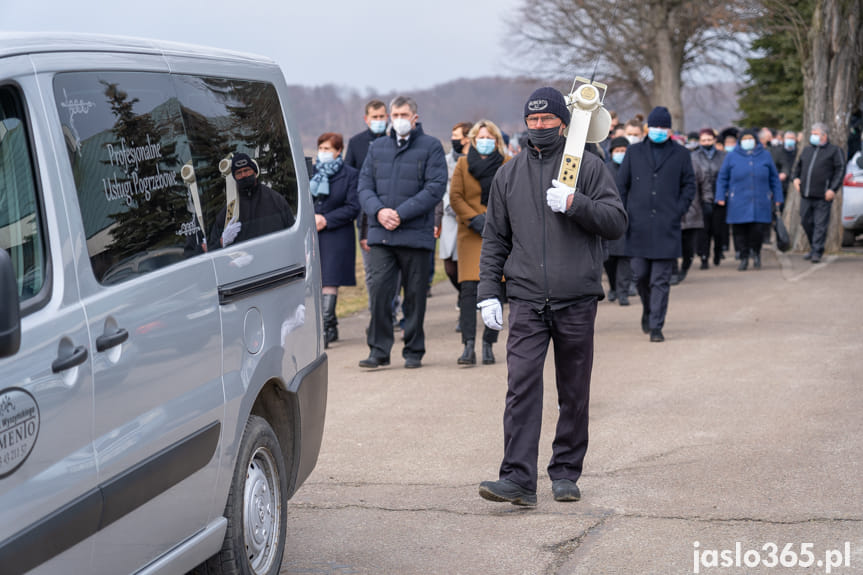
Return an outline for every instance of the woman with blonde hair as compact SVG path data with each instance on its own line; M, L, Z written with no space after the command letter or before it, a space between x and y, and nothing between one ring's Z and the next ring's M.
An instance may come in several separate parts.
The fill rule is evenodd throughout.
M465 350L456 362L461 365L473 365L477 362L475 353L477 288L479 281L479 264L489 191L497 170L510 159L500 129L489 120L479 120L468 133L469 149L466 155L458 159L452 178L450 190L450 202L458 220L457 250L458 256L458 276L461 288L459 298L461 335ZM497 340L498 332L486 327L483 335L482 364L492 364L496 361L491 347Z

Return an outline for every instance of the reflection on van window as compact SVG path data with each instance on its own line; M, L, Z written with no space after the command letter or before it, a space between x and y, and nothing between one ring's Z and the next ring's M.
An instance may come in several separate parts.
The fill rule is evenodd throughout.
M282 112L275 87L267 83L180 75L173 76L187 134L198 190L206 190L200 201L204 229L208 230L207 243L210 250L293 226L298 205L298 189L296 173ZM244 173L247 189L235 179L232 160L235 155L253 159L247 170L255 174Z
M37 200L37 192L29 149L27 132L20 100L12 88L0 88L0 247L9 253L17 277L18 293L22 302L38 294L43 287L45 275L45 260L43 238Z
M281 217L277 225L243 218L244 199L240 198L233 242L292 227L296 210L297 182L287 135L274 87L265 84L170 75L164 73L82 72L57 74L54 83L55 98L73 170L93 272L102 284L117 283L221 246L222 232L231 219L225 217L232 182L230 166L232 154L243 152L258 162L260 183L276 190L290 217ZM251 216L255 210L247 206L245 216Z

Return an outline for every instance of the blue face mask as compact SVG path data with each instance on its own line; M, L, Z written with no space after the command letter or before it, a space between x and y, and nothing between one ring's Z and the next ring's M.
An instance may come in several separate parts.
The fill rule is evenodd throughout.
M648 130L648 138L653 142L659 144L663 143L667 141L669 137L668 131L666 129L649 127Z
M740 142L740 147L745 151L750 151L754 149L755 147L755 140L753 139L745 139Z
M612 154L612 158L613 162L617 164L621 164L625 156L625 152L616 152Z
M796 147L796 140L794 139L785 139L784 143L784 147L788 150L794 150Z
M814 146L820 146L821 140L820 136L819 136L815 134L811 134L809 140L811 145Z
M481 155L489 155L494 151L495 147L495 140L490 138L478 138L476 141L476 148L477 152Z
M729 153L733 152L736 148L736 145L734 144L729 144L731 145L726 145L725 150Z
M371 120L369 124L369 129L375 134L381 134L385 131L386 127L386 120Z

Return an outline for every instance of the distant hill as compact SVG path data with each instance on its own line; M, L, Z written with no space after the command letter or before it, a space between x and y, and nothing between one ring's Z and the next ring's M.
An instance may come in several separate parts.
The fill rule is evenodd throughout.
M524 103L534 89L547 83L540 80L525 78L488 77L475 79L459 79L426 89L406 93L418 102L420 120L426 133L448 142L452 125L462 121L476 121L485 117L493 121L509 134L525 130L522 116ZM398 94L393 92L372 95L331 85L312 87L293 85L289 87L293 116L298 124L304 149L309 156L315 150L317 137L324 132L339 132L347 139L364 128L363 113L365 102L374 97L387 103ZM737 115L737 83L719 83L685 88L683 94L686 127L688 131L696 131L707 125L719 129L732 124ZM647 115L648 111L637 110L628 101L625 94L617 94L610 85L606 104L608 108L617 111L622 121L629 119L637 112ZM563 91L569 90L569 85L553 85Z

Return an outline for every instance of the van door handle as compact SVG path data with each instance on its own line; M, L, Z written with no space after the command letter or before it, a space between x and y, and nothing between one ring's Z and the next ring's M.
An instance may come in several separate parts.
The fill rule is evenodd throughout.
M84 363L88 357L88 352L86 346L78 346L72 350L71 354L63 357L58 357L52 364L52 372L57 373L64 371L76 366Z
M119 327L113 334L103 334L96 339L96 346L97 352L103 352L124 342L128 339L129 335L128 330Z

